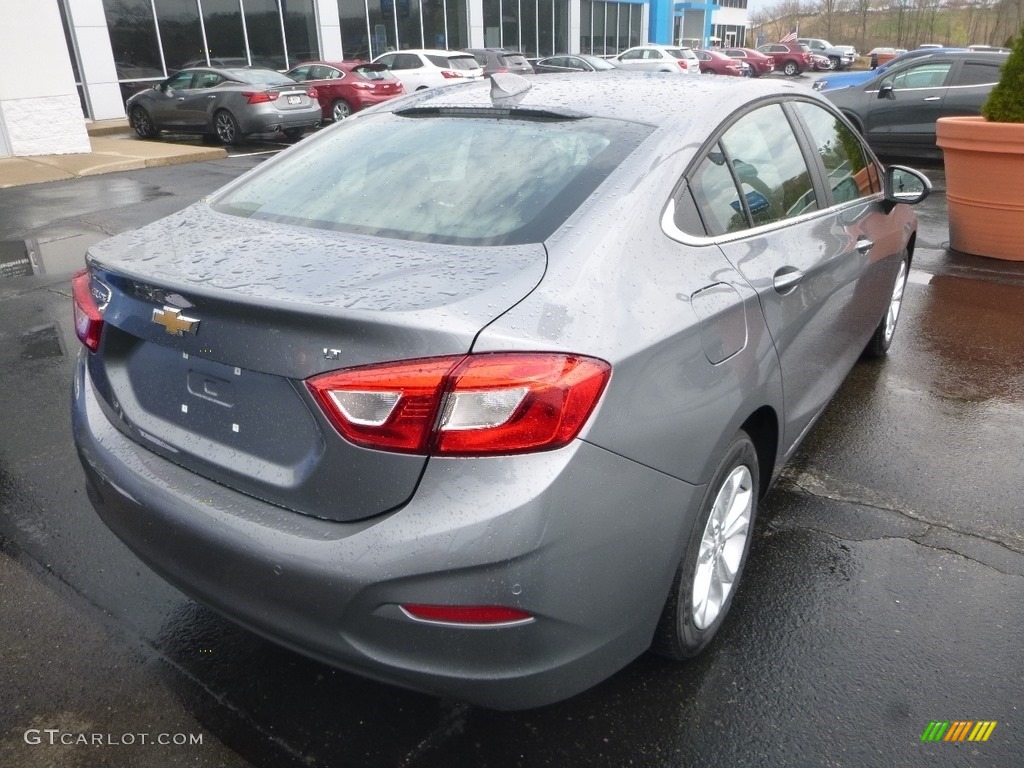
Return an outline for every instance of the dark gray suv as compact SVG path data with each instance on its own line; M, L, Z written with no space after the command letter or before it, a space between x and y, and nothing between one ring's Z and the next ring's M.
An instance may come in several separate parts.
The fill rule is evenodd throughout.
M529 75L534 74L534 69L522 53L499 48L484 48L480 49L466 49L467 52L472 54L478 63L483 68L485 77L489 77L496 73L506 72L521 75Z
M1008 53L996 52L939 50L888 67L885 71L859 86L823 91L823 95L830 99L858 129L876 152L900 156L933 156L941 154L935 144L937 118L946 116L977 115L1000 76L1000 69L1007 59Z

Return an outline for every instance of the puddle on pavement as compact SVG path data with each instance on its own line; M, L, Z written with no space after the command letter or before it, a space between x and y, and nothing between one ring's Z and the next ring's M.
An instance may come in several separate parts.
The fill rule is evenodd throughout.
M21 359L32 360L63 357L64 353L60 338L59 330L55 324L30 330L20 334L21 354Z
M85 233L51 240L40 240L36 238L21 240L0 240L0 279L13 278L45 274L70 274L84 267L84 258L87 248L108 236L101 233Z

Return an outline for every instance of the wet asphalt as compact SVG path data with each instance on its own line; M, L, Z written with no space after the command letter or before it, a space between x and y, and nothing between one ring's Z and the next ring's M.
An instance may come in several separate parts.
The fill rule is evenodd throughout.
M147 570L99 521L85 497L84 478L71 443L68 413L72 363L79 347L71 322L69 277L90 243L178 210L259 163L266 154L245 154L223 160L0 190L0 650L0 766L345 766L1018 766L1024 763L1024 501L1024 264L994 262L948 251L942 164L917 162L935 181L935 193L917 209L921 222L918 247L896 341L887 361L857 365L762 507L747 572L725 629L704 656L680 666L647 654L595 689L563 703L527 712L499 713L408 692L343 673L272 645L192 602ZM932 720L997 721L987 743L922 743L921 734Z

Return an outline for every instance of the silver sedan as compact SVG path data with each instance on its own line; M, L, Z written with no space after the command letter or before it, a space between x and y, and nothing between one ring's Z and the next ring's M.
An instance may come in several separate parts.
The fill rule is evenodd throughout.
M274 70L255 68L194 68L183 70L152 88L133 95L126 104L129 120L136 133L143 138L154 138L163 130L211 135L228 145L236 144L247 134L283 132L288 138L297 139L308 129L319 126L322 115L314 87L302 85Z
M180 213L92 247L74 285L76 329L83 344L75 379L72 423L92 502L107 525L156 571L197 599L290 648L373 678L499 708L532 707L565 698L601 681L651 647L674 660L697 655L722 628L741 579L760 501L860 356L883 357L893 341L916 240L917 221L909 205L928 194L928 179L909 169L882 167L847 121L822 96L778 82L611 72L599 77L554 74L528 79L512 75L397 98L334 125Z

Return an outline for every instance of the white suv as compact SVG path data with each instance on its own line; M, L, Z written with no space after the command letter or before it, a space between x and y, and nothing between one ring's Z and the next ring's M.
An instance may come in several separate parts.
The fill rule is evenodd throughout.
M373 63L385 66L404 86L407 93L427 88L454 84L483 78L483 70L472 54L464 52L429 49L415 49L385 53L373 59Z
M697 75L701 74L699 60L691 49L672 46L650 45L631 47L613 59L623 69L643 71L656 71Z

